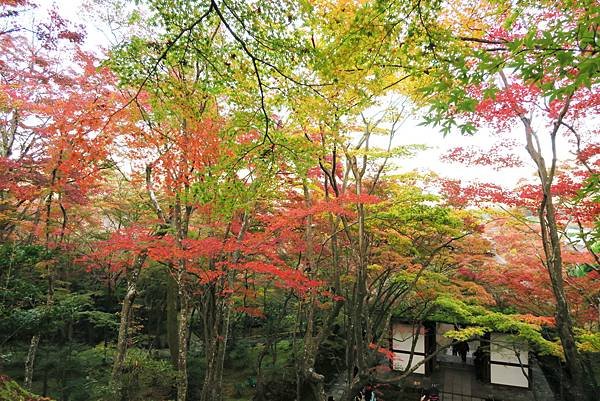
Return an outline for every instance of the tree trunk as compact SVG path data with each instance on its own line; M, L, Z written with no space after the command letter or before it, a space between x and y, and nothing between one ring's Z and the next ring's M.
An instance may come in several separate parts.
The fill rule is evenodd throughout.
M36 334L31 339L29 348L25 364L25 368L24 389L30 390L32 386L32 382L34 366L35 359L40 339L40 335Z
M268 345L270 344L271 338L269 337L264 347L261 351L257 358L256 371L256 386L255 395L252 401L268 401L265 397L265 390L263 373L262 364L264 359L268 353Z
M549 171L542 155L537 135L534 130L529 119L524 116L520 117L525 129L526 149L536 165L541 185L543 197L539 207L538 214L541 231L541 236L544 252L544 262L549 273L552 289L556 302L556 322L559 335L563 348L568 375L570 379L572 392L575 399L585 399L586 392L584 383L586 374L581 356L578 352L573 332L573 325L567 300L564 289L563 268L561 246L552 195L552 186L556 161L556 134L562 120L568 109L569 101L567 101L554 125L554 129L550 136L552 143L552 163ZM505 75L500 74L506 86L507 82Z
M114 383L118 380L119 376L122 371L127 350L128 334L128 329L130 324L131 308L137 294L136 282L128 282L128 288L125 296L123 300L120 315L120 320L116 350L116 354L111 375L111 379Z
M223 397L222 386L222 381L230 324L232 309L231 303L228 298L221 293L227 288L232 288L233 284L233 275L229 271L224 277L216 282L214 286L209 293L209 297L203 305L203 312L205 329L204 330L204 340L206 355L206 371L200 401L221 401ZM247 228L249 216L244 212L239 232L236 238L238 242L242 240ZM240 251L235 251L231 258L233 264L237 263L241 255Z
M309 368L304 374L305 382L309 385L314 401L326 401L326 395L324 389L324 376L315 372L313 368Z
M25 364L25 369L24 386L27 390L31 389L34 369L34 364L37 351L39 345L40 337L39 333L33 336L31 340L29 349ZM48 287L47 294L46 307L50 308L54 302L54 290L53 286L54 282L50 265L48 265L48 271L47 269L48 279Z
M221 332L220 332L222 313L222 299L219 299L219 293L223 283L216 282L207 289L206 294L202 307L204 334L205 358L206 363L205 374L201 392L200 401L216 401L217 394L220 390L216 388L216 383L218 364L219 352Z
M583 360L577 349L569 307L564 288L562 255L561 246L552 195L552 186L557 162L556 141L556 136L564 118L570 108L571 94L566 97L565 102L558 116L554 122L552 130L549 135L551 142L551 161L549 169L543 156L538 134L534 130L530 119L522 113L518 115L524 127L526 143L526 149L536 167L541 186L543 196L539 205L538 216L541 229L541 237L544 253L544 263L550 278L553 293L556 303L556 310L555 314L557 329L563 348L567 371L573 399L582 400L586 399L593 400L595 396L587 393L585 384L587 373L584 367ZM506 88L509 84L504 72L500 71L499 75Z
M351 380L347 384L347 390L351 390L356 380L355 376L360 377L364 376L367 370L367 365L365 357L367 353L367 319L365 315L367 298L367 281L368 247L369 240L365 224L366 211L363 203L356 203L357 212L358 234L355 251L356 265L356 283L354 287L352 301L350 305L350 329L347 345L350 349L347 353L349 360L348 368L352 373ZM363 180L367 162L365 155L362 160L362 165L360 167L356 156L350 154L346 150L347 163L355 179L356 195L360 198L363 194ZM369 149L369 130L364 135L365 150ZM358 375L353 375L356 368Z
M207 359L205 374L200 401L217 401L216 399L218 390L215 384L215 379L216 375L219 341L216 337L207 343L206 342L206 361Z
M219 346L217 350L216 359L216 366L214 374L214 381L215 379L214 387L216 391L214 401L222 401L223 396L222 387L222 381L226 352L230 322L231 312L231 307L227 299L223 299L223 307L225 308L221 331L221 336L222 340L218 342Z
M550 194L544 194L545 200L545 211L540 210L540 221L542 224L542 239L544 243L545 256L552 286L553 293L556 300L556 323L564 354L568 375L572 385L572 394L575 399L585 399L587 373L584 367L582 356L578 352L573 330L573 325L564 289L562 257L560 249L560 242L555 217L553 202ZM593 395L587 394L590 401L593 399Z
M132 313L132 308L137 292L137 281L142 266L147 256L146 252L141 252L136 258L132 267L130 276L127 285L127 291L123 300L120 315L120 320L115 358L111 374L111 383L116 386L120 387L120 376L122 372L127 351L128 335L128 330L130 325Z
M180 308L178 320L178 339L177 388L177 401L186 401L188 388L188 377L187 366L188 344L189 320L190 309L188 296L184 292L180 285L179 295L180 303Z
M172 363L175 368L178 366L178 361L179 357L178 350L178 297L177 284L174 278L169 273L167 280L167 303L166 307L167 319L167 340Z

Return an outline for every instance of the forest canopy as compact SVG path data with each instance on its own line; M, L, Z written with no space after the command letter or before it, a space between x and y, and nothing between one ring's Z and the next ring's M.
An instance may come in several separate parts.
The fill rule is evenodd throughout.
M236 0L89 0L74 14L67 1L50 6L39 0L0 0L0 400L28 399L34 393L57 400L267 400L326 401L336 388L336 399L351 401L365 388L380 387L379 399L392 399L385 391L405 391L407 379L419 366L393 371L392 321L403 321L419 327L444 323L455 327L445 335L456 342L485 339L500 332L527 346L544 373L556 400L594 400L600 386L600 135L600 7L596 1L283 0L276 2ZM438 160L431 160L431 147L445 149ZM446 351L441 346L421 363Z

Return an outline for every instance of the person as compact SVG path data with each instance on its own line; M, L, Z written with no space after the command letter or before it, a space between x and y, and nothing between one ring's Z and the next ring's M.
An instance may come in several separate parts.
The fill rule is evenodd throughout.
M463 363L466 363L467 354L469 351L469 346L467 342L466 341L462 341L457 344L457 350L460 356Z
M439 401L440 399L439 391L435 383L429 389L425 390L422 396L420 401Z
M455 339L453 339L452 342L452 354L453 356L457 356L458 354L458 341Z
M374 390L372 386L368 385L365 388L364 393L364 397L366 401L376 401L376 398Z
M481 346L478 346L476 350L473 355L474 357L474 362L476 377L477 380L483 380L483 375L482 371L484 367L483 364L483 351Z
M359 392L355 398L356 401L377 401L375 393L373 387L369 385L367 385Z

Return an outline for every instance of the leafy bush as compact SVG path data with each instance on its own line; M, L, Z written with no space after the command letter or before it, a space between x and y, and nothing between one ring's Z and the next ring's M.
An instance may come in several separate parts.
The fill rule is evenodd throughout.
M169 361L165 360L157 360L150 356L148 352L137 349L131 349L128 352L122 377L122 382L127 393L127 399L131 401L141 400L161 400L168 399L172 392L175 384L176 373Z
M29 392L24 389L14 381L9 378L10 377L0 375L0 401L52 401L50 398L37 396Z

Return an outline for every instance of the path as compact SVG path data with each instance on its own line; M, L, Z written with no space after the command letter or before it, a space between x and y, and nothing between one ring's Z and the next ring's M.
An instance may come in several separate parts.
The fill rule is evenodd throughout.
M344 392L346 385L346 378L347 372L342 370L337 376L335 380L331 383L326 392L327 396L333 396L334 400L340 400Z

